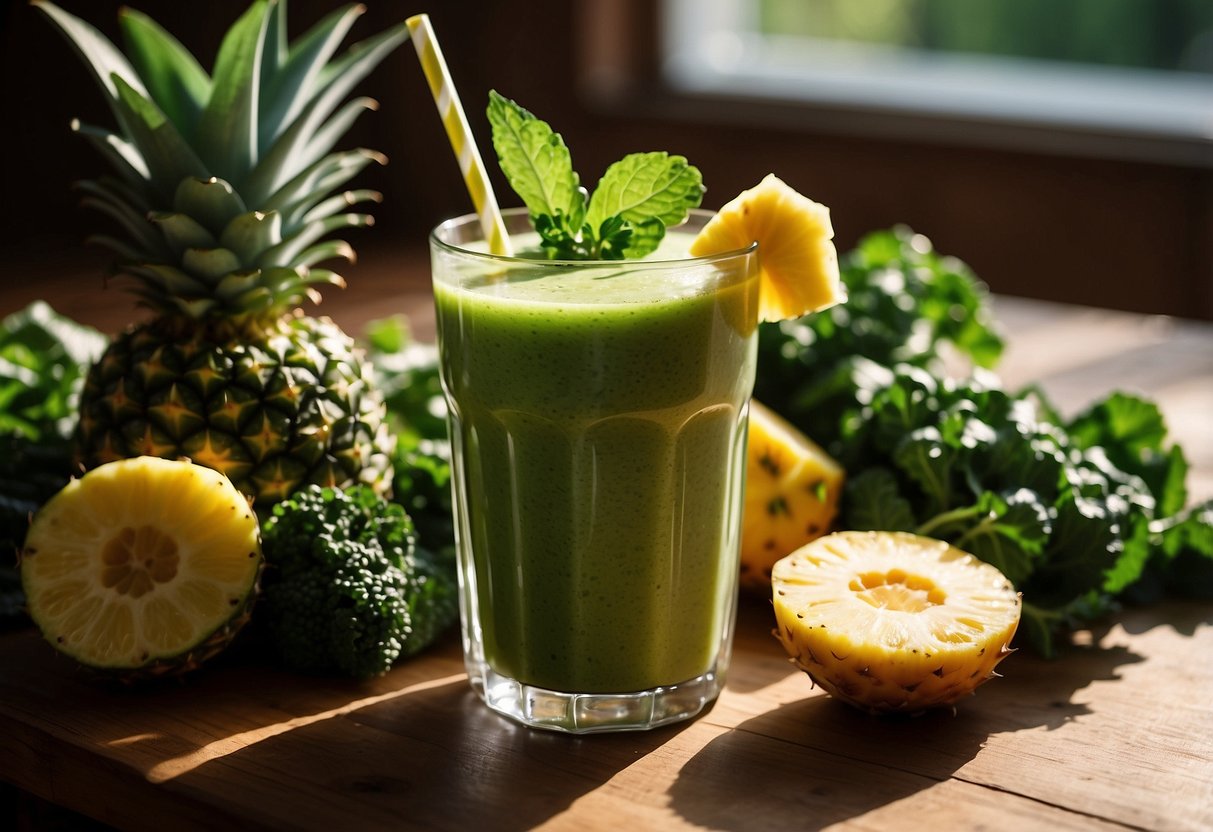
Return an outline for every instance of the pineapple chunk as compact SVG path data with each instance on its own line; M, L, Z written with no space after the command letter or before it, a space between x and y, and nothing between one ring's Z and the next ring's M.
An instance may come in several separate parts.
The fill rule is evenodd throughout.
M841 282L829 209L797 192L771 173L755 187L743 192L719 210L693 241L689 253L695 257L744 249L757 241L760 273L759 320L776 321L794 318L837 304L846 298Z
M777 625L776 634L794 663L830 694L871 713L915 713L933 707L951 705L993 676L995 667L1012 651L1009 646L1019 622L1021 602L1011 583L996 568L944 542L903 532L838 532L816 540L774 565L773 598Z
M127 680L189 670L221 650L248 619L262 562L259 524L247 500L223 474L192 462L145 457L110 462L69 483L36 514L22 551L21 572L30 615L52 646L87 666L113 672Z
M743 587L769 593L771 569L779 559L829 531L836 515L844 478L844 470L818 446L772 411L752 400L749 421L746 482L741 549L741 583Z

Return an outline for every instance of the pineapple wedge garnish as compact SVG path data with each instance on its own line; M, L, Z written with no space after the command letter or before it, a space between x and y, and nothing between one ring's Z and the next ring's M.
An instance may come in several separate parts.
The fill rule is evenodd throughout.
M829 307L845 300L845 292L841 283L829 209L799 193L771 173L755 187L743 192L721 208L693 241L689 253L695 257L744 249L757 241L760 277L759 320L776 321L794 318Z
M747 465L741 549L741 585L769 594L772 567L779 559L829 531L836 515L845 475L841 466L802 433L757 401L751 401L747 450Z
M822 537L776 563L773 572L773 599L777 625L776 634L794 663L830 694L870 713L916 713L932 707L951 705L993 676L995 668L1011 651L1010 645L1020 618L1021 600L1011 583L996 568L944 542L903 532L849 532Z

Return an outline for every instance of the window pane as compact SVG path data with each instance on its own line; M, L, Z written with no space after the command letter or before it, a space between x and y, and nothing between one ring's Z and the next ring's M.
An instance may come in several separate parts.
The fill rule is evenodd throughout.
M1213 74L1213 2L1209 0L865 0L759 0L759 32L771 35L789 35L864 43L913 47L931 51L1014 57L1063 62Z
M1213 166L1213 0L664 0L664 74L671 87L684 93L829 107L832 118L819 121L829 129L929 135L930 139ZM844 122L848 113L867 121Z

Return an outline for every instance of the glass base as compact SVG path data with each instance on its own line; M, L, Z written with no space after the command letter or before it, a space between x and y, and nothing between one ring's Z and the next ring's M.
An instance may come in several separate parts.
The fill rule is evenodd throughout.
M605 694L567 693L531 686L499 674L485 663L475 667L469 662L469 682L489 708L528 727L577 734L647 730L693 718L717 698L725 680L714 668L705 674L680 683L632 693Z

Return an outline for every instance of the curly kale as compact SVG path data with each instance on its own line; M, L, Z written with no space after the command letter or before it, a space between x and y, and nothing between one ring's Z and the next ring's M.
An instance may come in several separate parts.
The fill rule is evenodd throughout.
M903 229L869 235L843 262L842 275L850 297L846 304L796 321L762 325L756 395L827 448L849 472L839 517L843 528L911 531L948 541L998 567L1024 595L1020 633L1042 654L1052 655L1056 636L1114 609L1120 599L1149 601L1169 592L1206 597L1213 595L1213 502L1185 508L1187 463L1180 447L1167 444L1165 423L1155 403L1117 392L1066 420L1037 391L1006 392L996 377L979 369L967 377L949 378L942 368L946 349L980 367L994 367L1003 345L987 310L985 289L962 262L935 254L926 238Z
M412 645L424 645L435 638L458 618L458 588L451 495L449 456L434 451L430 442L422 441L420 447L414 446L404 437L400 437L397 450L391 459L395 468L394 493L415 520L418 541L415 552L418 570L426 576L426 581L418 590L413 607L415 636L406 646L406 656L415 652Z
M106 337L59 314L44 302L39 301L0 320L0 628L25 625L24 601L15 553L23 543L30 515L67 483L71 474L70 436L74 424L78 398L87 368L104 352Z
M314 673L336 672L360 678L383 674L401 657L411 655L430 643L442 631L431 616L431 600L445 576L432 574L428 562L417 562L414 525L403 507L379 497L365 485L344 490L311 486L275 506L263 530L263 546L268 565L263 582L264 596L260 613L279 656L292 669Z
M837 457L847 451L838 434L839 423L877 380L870 378L874 368L907 365L938 371L947 352L986 369L996 365L1005 346L988 305L988 291L968 266L956 258L937 253L927 238L903 226L867 235L856 248L840 259L841 276L847 292L847 301L819 313L779 323L764 323L759 328L758 371L753 396L798 426Z
M398 316L372 322L364 333L368 354L375 371L376 387L383 393L397 444L392 457L395 500L403 505L415 524L417 539L415 557L422 572L430 576L415 605L424 611L421 622L414 610L416 632L412 644L428 642L421 628L429 626L435 636L458 618L458 601L451 487L450 446L447 436L446 409L439 373L436 346L413 341L406 320Z

